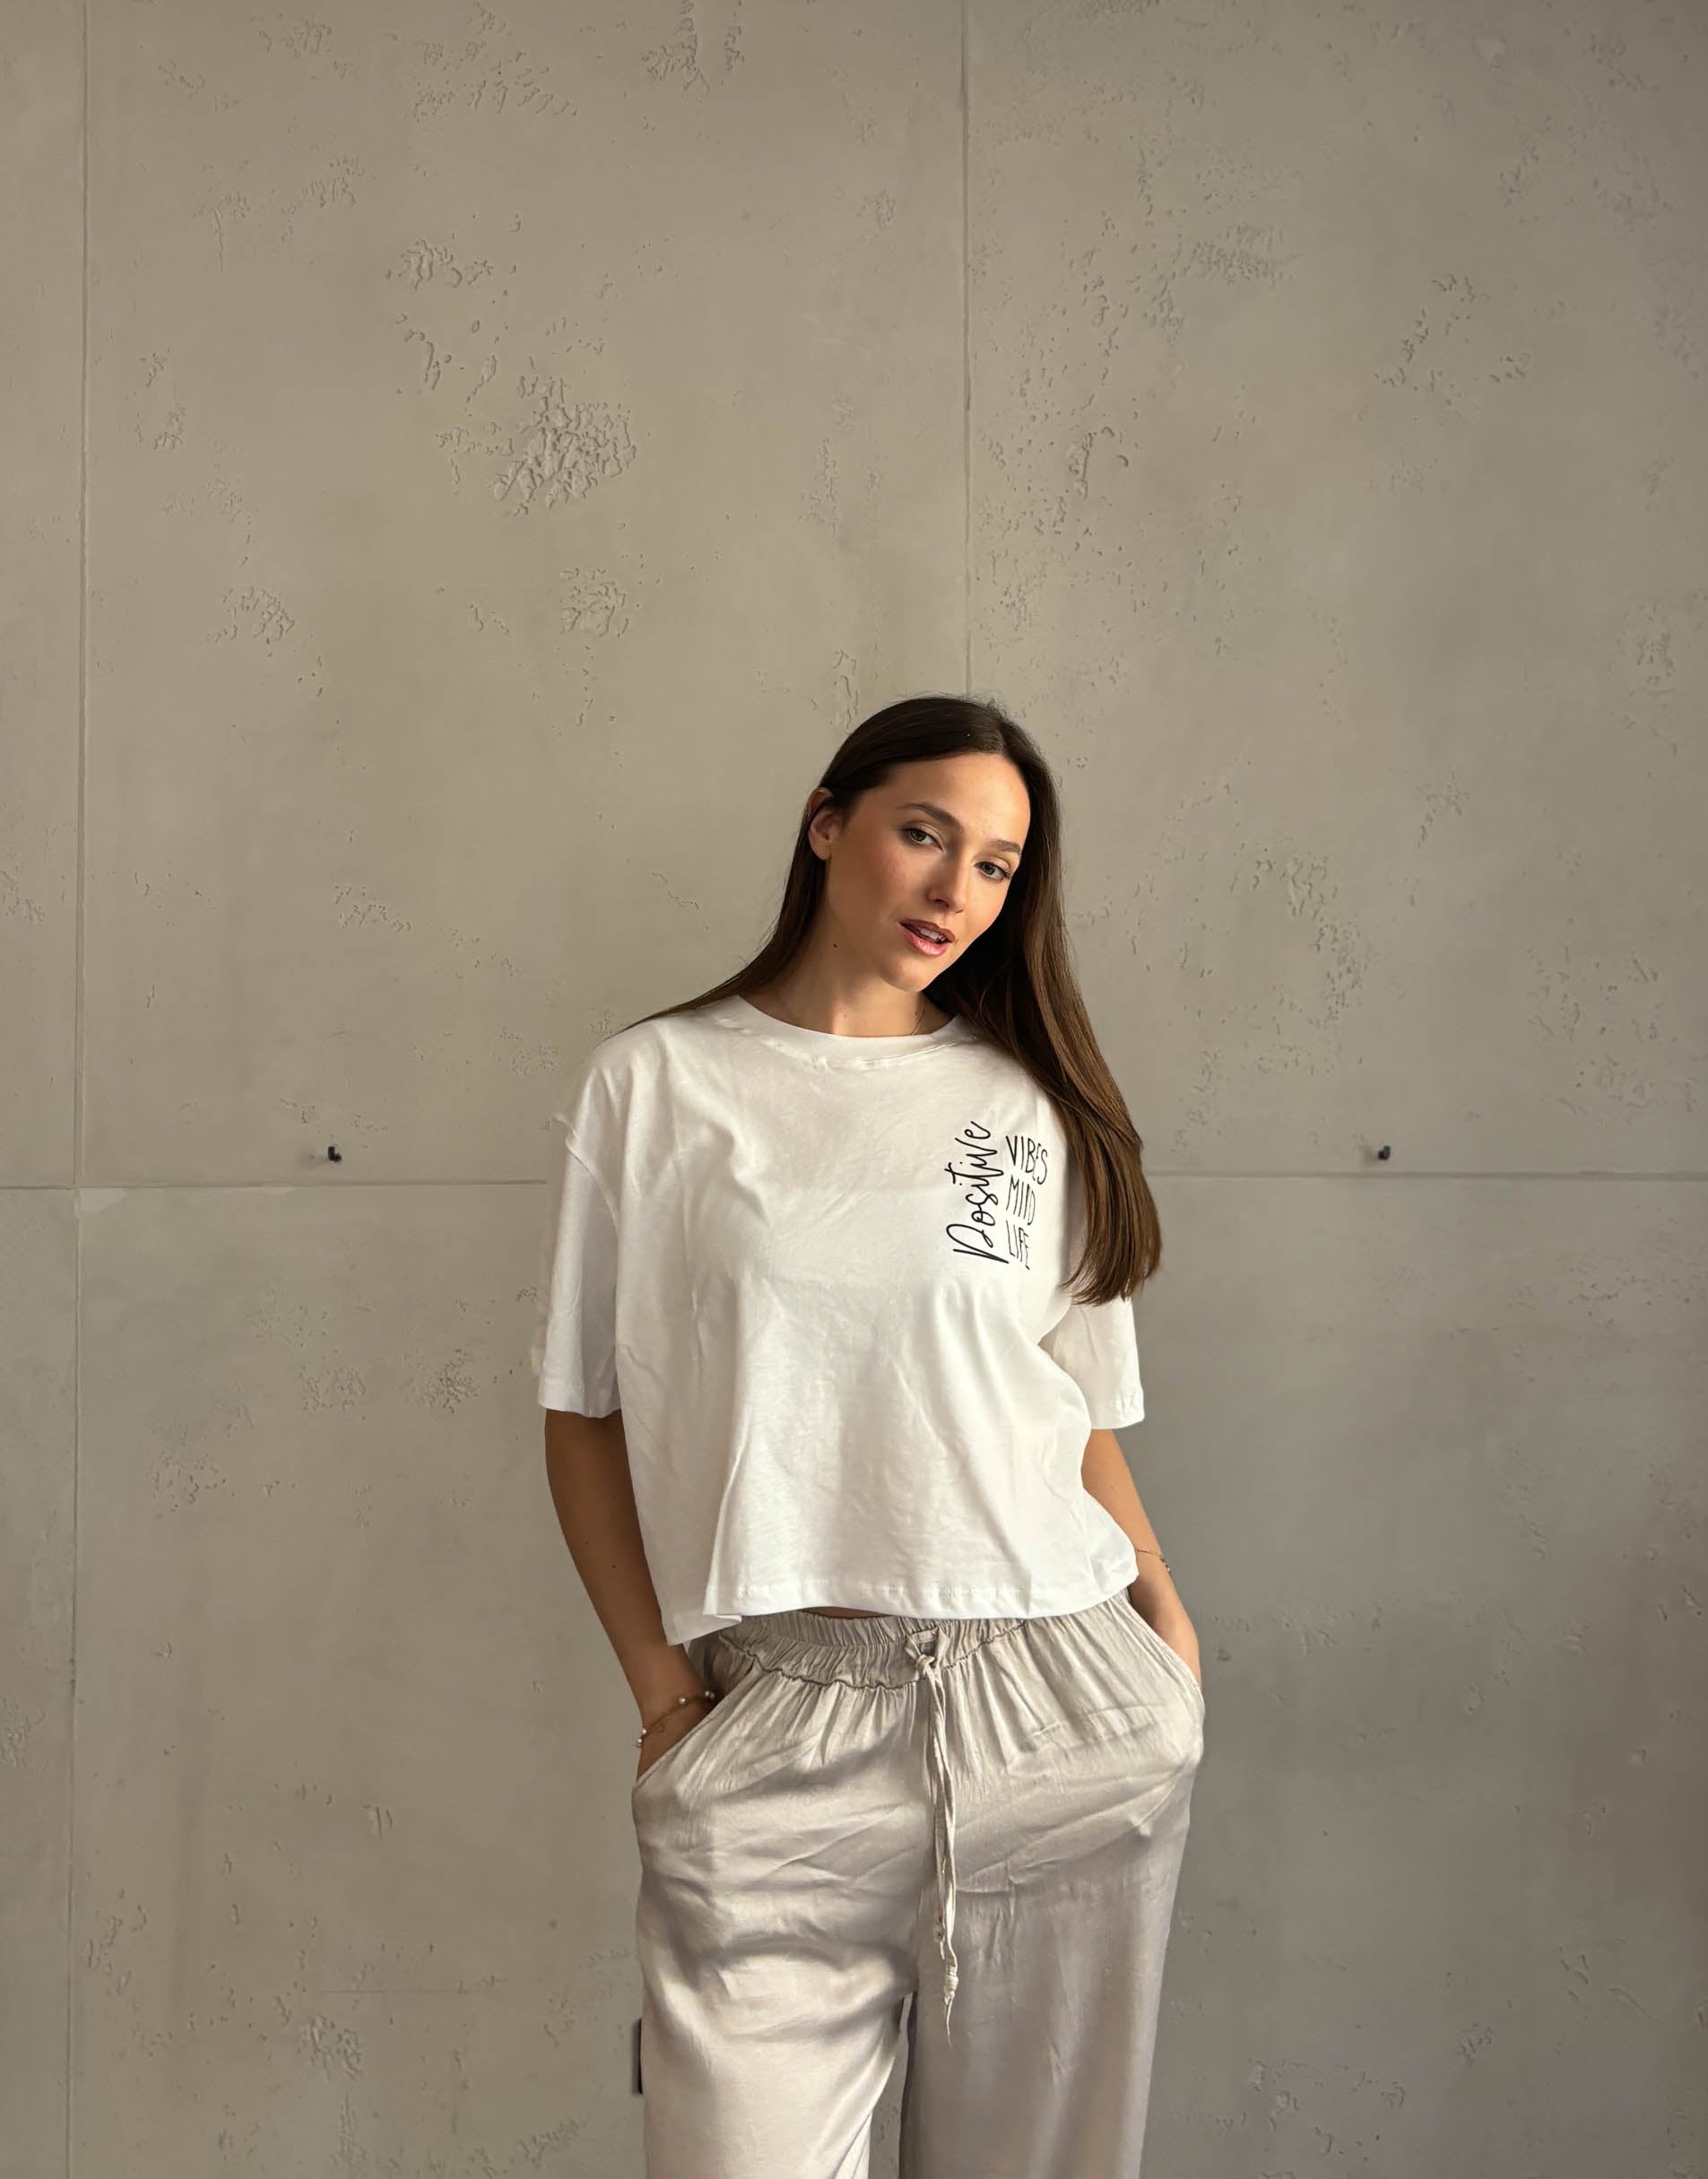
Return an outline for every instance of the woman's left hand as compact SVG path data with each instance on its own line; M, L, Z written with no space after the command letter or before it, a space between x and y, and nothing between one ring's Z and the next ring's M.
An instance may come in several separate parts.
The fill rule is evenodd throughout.
M1176 1599L1142 1613L1153 1628L1188 1664L1202 1692L1202 1677L1199 1642L1191 1619Z

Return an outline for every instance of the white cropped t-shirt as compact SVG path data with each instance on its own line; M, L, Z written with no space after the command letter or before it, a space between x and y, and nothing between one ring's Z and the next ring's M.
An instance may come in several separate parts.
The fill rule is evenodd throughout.
M948 1618L1056 1615L1090 1606L1137 1577L1131 1540L1082 1483L1088 1431L1138 1422L1145 1411L1131 1303L1073 1303L1066 1284L1083 1213L1079 1184L1054 1107L1019 1063L959 1016L927 1036L849 1037L779 1022L742 997L729 997L622 1029L598 1044L569 1081L552 1119L551 1163L532 1367L541 1406L598 1417L620 1410L641 1534L668 1641L681 1642L751 1614L823 1605Z

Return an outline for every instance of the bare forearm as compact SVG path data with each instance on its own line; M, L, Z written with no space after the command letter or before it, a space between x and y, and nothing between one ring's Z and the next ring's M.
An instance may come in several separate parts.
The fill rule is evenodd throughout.
M546 1465L554 1508L572 1559L646 1721L655 1718L680 1695L701 1684L683 1645L667 1642L641 1536L620 1413L596 1419L548 1409L545 1424Z
M1082 1463L1082 1480L1088 1493L1107 1510L1133 1543L1138 1558L1138 1576L1128 1591L1130 1600L1154 1624L1185 1611L1160 1554L1160 1544L1143 1506L1114 1430L1099 1428L1090 1432Z

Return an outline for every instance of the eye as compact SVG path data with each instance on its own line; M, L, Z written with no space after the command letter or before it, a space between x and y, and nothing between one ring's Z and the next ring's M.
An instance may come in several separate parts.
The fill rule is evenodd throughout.
M933 834L922 826L915 824L908 824L901 828L904 837L915 835L934 845L938 844ZM994 872L994 881L1007 882L1012 873L1004 866L992 861L984 861L976 866Z

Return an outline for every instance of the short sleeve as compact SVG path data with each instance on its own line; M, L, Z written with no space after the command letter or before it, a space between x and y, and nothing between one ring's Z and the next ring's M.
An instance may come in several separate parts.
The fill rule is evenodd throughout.
M618 1233L611 1205L598 1176L571 1145L563 1114L554 1116L551 1167L541 1256L536 1327L530 1357L540 1406L599 1418L618 1411L620 1405L616 1361L615 1329Z
M1039 1341L1044 1350L1076 1383L1087 1402L1092 1428L1116 1428L1143 1419L1144 1405L1133 1307L1131 1298L1117 1298L1097 1305L1071 1300L1064 1315ZM1084 1239L1085 1198L1079 1167L1070 1154L1067 1173L1068 1206L1065 1224L1063 1276L1077 1256Z
M1092 1428L1117 1428L1143 1419L1144 1403L1134 1315L1131 1299L1117 1298L1097 1305L1072 1301L1062 1319L1038 1343L1075 1382L1086 1399Z

